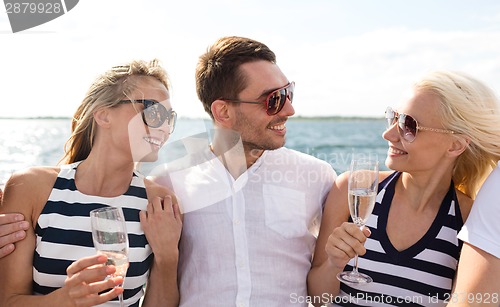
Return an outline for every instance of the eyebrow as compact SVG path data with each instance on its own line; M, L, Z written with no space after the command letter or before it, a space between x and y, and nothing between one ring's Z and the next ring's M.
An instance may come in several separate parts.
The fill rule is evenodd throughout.
M267 89L262 91L260 95L257 99L266 98L267 96L268 95L273 92L277 90L278 89L282 88L283 86L278 87L273 89L267 90ZM289 82L288 81L287 85L289 84L291 83ZM284 87L285 86L286 86L285 84Z

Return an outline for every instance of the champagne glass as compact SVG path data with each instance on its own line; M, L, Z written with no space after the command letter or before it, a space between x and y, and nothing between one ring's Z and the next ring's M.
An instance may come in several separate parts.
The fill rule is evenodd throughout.
M93 242L98 254L102 254L106 255L108 259L105 265L114 265L116 269L115 273L107 277L108 278L119 276L125 277L129 265L128 254L129 247L127 231L123 212L121 208L111 207L105 207L90 211ZM120 306L124 306L122 292L119 297Z
M366 158L354 158L351 162L348 183L348 201L351 218L358 227L362 229L373 210L378 189L378 181L379 175L378 160L370 156ZM352 271L345 271L337 274L337 278L342 282L350 284L364 284L372 282L372 278L365 274L358 272L358 255L355 255L355 263Z

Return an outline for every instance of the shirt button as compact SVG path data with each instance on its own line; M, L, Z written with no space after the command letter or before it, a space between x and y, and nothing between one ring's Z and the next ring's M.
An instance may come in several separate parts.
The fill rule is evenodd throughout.
M235 225L239 225L240 224L240 220L238 219L234 219L234 223Z

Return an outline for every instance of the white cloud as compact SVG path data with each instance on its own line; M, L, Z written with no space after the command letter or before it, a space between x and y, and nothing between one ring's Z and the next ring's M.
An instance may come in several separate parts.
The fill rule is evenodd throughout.
M286 64L292 66L295 79L300 79L298 83L295 107L299 115L382 115L386 105L401 102L402 96L419 76L432 70L445 69L464 71L484 81L498 92L500 90L496 82L500 76L500 61L497 56L500 51L500 32L449 32L415 31L404 29L388 29L369 32L363 35L296 47L285 55Z
M150 59L154 57L160 58L170 74L173 85L173 105L181 116L206 116L196 96L194 86L194 71L197 58L211 42L223 35L242 35L261 40L277 53L279 66L290 79L297 82L294 106L298 115L310 116L319 115L381 115L387 105L398 103L416 78L425 72L436 69L450 69L464 71L484 81L499 92L497 82L500 76L500 28L491 21L498 16L498 6L492 6L490 10L477 6L477 11L462 10L454 14L443 5L438 9L448 11L446 30L443 25L426 22L417 13L426 11L424 5L433 5L424 1L408 23L388 19L383 5L368 6L374 10L380 7L380 11L367 12L360 0L354 7L339 1L314 1L308 4L297 1L281 1L271 2L238 0L168 2L163 1L107 0L86 0L62 17L24 33L9 34L7 19L0 19L0 44L2 48L0 80L3 100L0 116L71 116L95 76L114 65L135 58ZM474 27L464 28L460 21L477 22ZM390 16L410 14L401 9ZM439 20L440 11L433 18Z

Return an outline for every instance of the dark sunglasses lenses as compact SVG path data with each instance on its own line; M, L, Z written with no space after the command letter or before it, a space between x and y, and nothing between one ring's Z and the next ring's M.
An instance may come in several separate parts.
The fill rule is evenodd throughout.
M284 88L276 90L269 94L266 101L267 105L267 115L274 115L280 112L283 108L286 102L287 97L291 103L293 99L294 83L291 83Z
M417 129L417 122L411 116L404 114L400 114L398 121L399 122L400 134L401 132L403 138L409 142L413 142L416 137Z
M389 129L397 120L398 124L398 129L400 134L406 141L411 142L415 141L417 130L417 123L415 119L409 115L401 113L401 115L390 108L387 108L386 113L387 129Z
M149 100L141 100L144 106L144 110L142 112L142 116L144 123L148 126L153 128L157 128L163 125L167 121L169 128L171 134L174 131L176 119L176 115L175 111L167 110L165 106L155 101Z
M118 103L142 103L143 105L142 117L144 124L152 128L158 128L163 125L166 120L169 127L170 133L174 132L176 120L177 115L175 111L171 110L167 110L164 105L154 100L144 99L137 100L122 100Z

